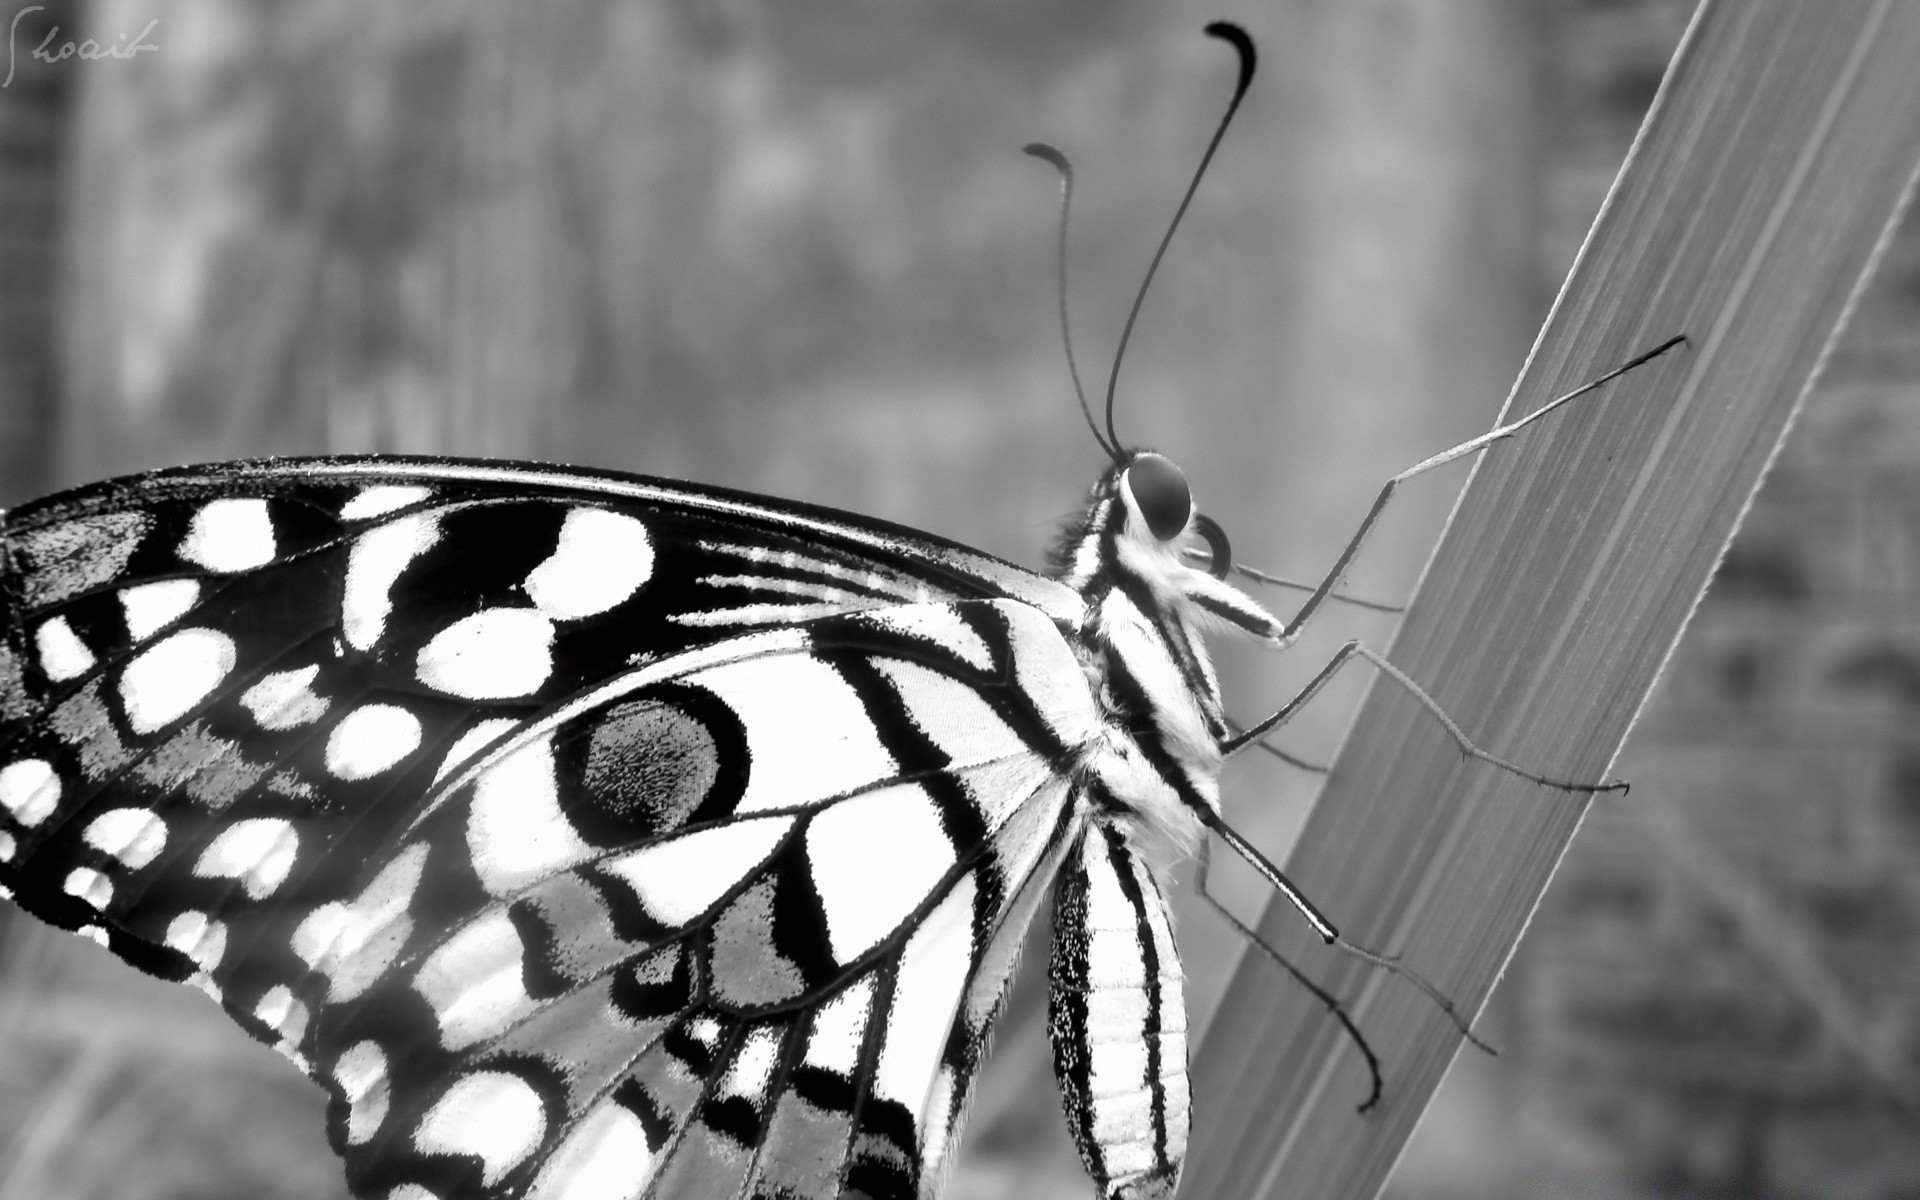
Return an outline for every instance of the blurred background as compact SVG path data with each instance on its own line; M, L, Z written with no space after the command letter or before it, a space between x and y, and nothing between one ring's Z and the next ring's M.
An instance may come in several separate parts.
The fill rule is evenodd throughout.
M1070 288L1082 362L1101 381L1134 287L1231 88L1232 55L1199 31L1214 16L1240 20L1262 47L1262 72L1159 276L1120 381L1120 431L1179 459L1244 560L1310 580L1326 568L1386 476L1490 425L1686 25L1685 0L1238 0L1201 13L1129 0L894 4L819 0L467 0L53 0L12 7L0 136L0 505L117 472L251 454L371 451L477 454L590 463L826 503L918 526L1034 566L1102 462L1075 409L1054 322L1055 178L1019 146L1054 141L1079 168ZM1633 794L1596 805L1481 1025L1504 1053L1458 1059L1388 1188L1395 1198L1920 1196L1920 736L1920 225L1891 249L1619 767ZM201 1200L344 1197L318 1091L194 992L138 977L88 942L35 927L10 909L0 919L0 1200ZM951 1194L962 1200L1087 1196L1058 1111L1045 1041L1041 931L987 1072ZM1391 601L1408 594L1465 472L1403 491L1348 590ZM1229 649L1220 662L1236 712L1248 718L1284 699L1347 636L1386 643L1392 618L1345 609L1280 663ZM1277 763L1234 763L1225 785L1230 819L1278 856L1290 842L1317 782ZM1240 945L1208 912L1182 899L1178 918L1195 1028L1203 1027ZM1330 759L1363 681L1350 680L1288 730L1291 750ZM1266 900L1255 880L1227 874L1223 890L1248 914Z

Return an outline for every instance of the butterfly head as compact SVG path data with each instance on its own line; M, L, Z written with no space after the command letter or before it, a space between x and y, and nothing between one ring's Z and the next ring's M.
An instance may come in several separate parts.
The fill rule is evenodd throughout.
M1223 579L1231 565L1231 552L1225 533L1217 523L1196 509L1185 473L1168 458L1150 451L1136 451L1110 471L1112 493L1126 514L1123 534L1177 556L1182 538L1191 531L1205 541L1210 551L1210 571Z

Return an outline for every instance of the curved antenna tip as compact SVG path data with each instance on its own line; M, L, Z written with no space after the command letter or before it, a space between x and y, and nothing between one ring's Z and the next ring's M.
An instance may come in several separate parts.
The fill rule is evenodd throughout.
M1257 54L1253 41L1243 28L1231 22L1215 21L1208 24L1203 31L1208 35L1227 42L1232 45L1240 59L1240 69L1236 93L1244 94L1250 85L1257 65Z
M1072 167L1062 152L1050 144L1039 142L1034 142L1023 146L1023 152L1047 162L1064 176L1072 176Z

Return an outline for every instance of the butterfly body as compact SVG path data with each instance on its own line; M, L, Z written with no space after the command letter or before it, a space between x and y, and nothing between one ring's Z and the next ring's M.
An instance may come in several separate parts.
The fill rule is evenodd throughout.
M1186 1142L1185 1027L1177 952L1147 842L1195 843L1201 808L1216 809L1225 720L1200 633L1222 627L1275 643L1279 622L1178 555L1197 517L1152 454L1115 463L1062 547L1057 580L882 522L713 489L568 468L392 458L283 460L158 472L55 496L7 514L0 683L0 881L33 913L96 938L141 968L197 985L329 1089L331 1135L356 1195L385 1199L937 1196L1026 925L1053 897L1052 1031L1071 1133L1104 1195L1169 1196Z

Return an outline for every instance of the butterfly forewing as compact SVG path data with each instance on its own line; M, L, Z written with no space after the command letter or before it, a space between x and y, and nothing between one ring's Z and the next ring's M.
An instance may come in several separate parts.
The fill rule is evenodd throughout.
M209 990L250 1030L310 1069L333 1094L331 1132L366 1196L750 1195L933 1194L1027 916L1080 825L1065 768L1099 718L1061 626L1077 619L1075 593L995 560L875 523L651 481L493 466L344 460L174 471L70 493L7 515L5 656L0 658L0 878L26 906L62 926L91 930L136 964Z

